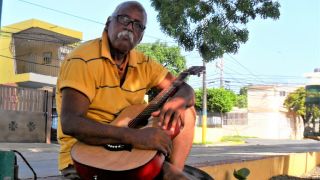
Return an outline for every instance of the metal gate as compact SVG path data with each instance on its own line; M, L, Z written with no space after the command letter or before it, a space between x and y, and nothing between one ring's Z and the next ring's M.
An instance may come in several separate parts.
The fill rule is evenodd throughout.
M28 88L16 87L0 85L0 142L46 142L50 139L51 116L51 110L52 102L51 93L46 90L41 90Z

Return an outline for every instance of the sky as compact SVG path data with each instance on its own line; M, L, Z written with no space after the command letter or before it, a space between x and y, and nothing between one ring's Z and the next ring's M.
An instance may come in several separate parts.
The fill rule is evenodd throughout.
M207 87L220 87L220 79L222 79L225 87L238 92L239 88L249 85L288 85L293 86L307 83L308 80L304 77L305 73L312 72L316 68L320 68L320 0L278 0L281 6L280 11L281 14L278 20L256 18L256 19L249 22L246 26L249 32L249 39L245 44L241 44L239 51L235 54L225 54L222 58L207 64ZM100 37L107 17L111 14L117 5L124 1L116 0L111 1L95 0L86 1L72 0L3 0L1 25L4 26L34 18L60 26L80 31L82 32L84 41ZM151 2L146 0L138 0L146 9L148 16L148 23L142 43L151 43L158 41L166 43L170 46L179 46L176 41L163 33L157 20L157 13L151 5ZM191 52L185 52L182 48L182 55L186 57L188 67L195 65L202 65L202 59L196 50ZM202 85L202 77L195 76L190 78L188 82L195 88L200 88ZM223 68L219 68L218 62L223 62Z

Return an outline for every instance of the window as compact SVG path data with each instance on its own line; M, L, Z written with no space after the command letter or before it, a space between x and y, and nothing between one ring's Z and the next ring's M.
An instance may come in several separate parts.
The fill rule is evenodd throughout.
M51 64L52 58L52 52L44 52L43 55L43 64Z
M60 48L59 46L58 53L58 59L60 60L64 60L64 59L67 55L67 54L71 52L73 48L68 46L61 46Z

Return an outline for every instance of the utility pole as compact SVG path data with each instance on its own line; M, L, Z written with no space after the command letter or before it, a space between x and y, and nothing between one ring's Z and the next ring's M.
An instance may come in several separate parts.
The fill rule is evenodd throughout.
M203 100L202 109L202 144L206 144L206 140L207 126L207 96L206 79L206 63L203 59L204 72L203 70L203 95L202 102Z
M220 88L224 88L224 76L223 78L224 65L223 58L221 58L216 62L216 66L220 71Z

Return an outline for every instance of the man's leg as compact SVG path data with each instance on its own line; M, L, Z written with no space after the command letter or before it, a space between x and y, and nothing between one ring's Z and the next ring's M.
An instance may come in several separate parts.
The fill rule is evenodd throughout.
M170 158L170 162L176 167L180 170L183 170L185 162L188 156L192 146L194 135L194 129L195 125L196 113L194 107L190 107L192 108L188 108L184 116L184 120L185 124L183 128L178 135L174 138L173 143L173 151Z

